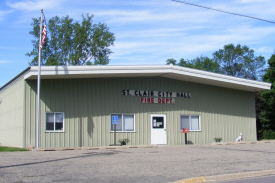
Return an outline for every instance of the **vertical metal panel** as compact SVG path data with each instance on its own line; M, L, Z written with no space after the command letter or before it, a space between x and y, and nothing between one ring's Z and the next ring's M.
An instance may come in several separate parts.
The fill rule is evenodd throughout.
M201 119L201 132L190 132L188 135L188 140L190 144L210 144L215 136L221 136L224 142L230 141L234 141L242 131L244 140L256 140L256 127L254 103L254 93L211 86L200 84L157 77L147 78L111 78L80 79L41 80L41 141L40 143L42 147L76 147L99 146L107 146L114 143L114 135L110 130L110 113L128 113L135 114L135 132L118 132L115 139L126 138L130 139L129 145L147 145L151 143L150 134L150 114L166 114L167 120L167 139L168 145L184 145L185 141L184 136L180 128L180 115L200 115ZM180 98L176 98L176 105L162 104L143 104L139 102L139 97L127 96L122 95L122 89L129 89L163 91L188 92L192 94L192 99ZM26 87L26 145L35 143L35 105L36 81L28 80ZM65 112L65 132L51 133L45 131L45 112Z
M22 140L24 133L24 83L25 83L23 79L20 80L12 85L7 89L0 93L0 99L2 100L0 104L0 141L1 145L6 146L20 147L24 147L24 143Z

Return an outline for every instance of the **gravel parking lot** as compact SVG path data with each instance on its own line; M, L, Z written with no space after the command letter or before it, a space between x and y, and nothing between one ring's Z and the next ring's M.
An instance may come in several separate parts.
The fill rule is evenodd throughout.
M244 144L232 145L219 145L185 146L160 146L156 148L137 148L115 149L93 150L55 151L5 152L0 153L0 182L172 182L178 180L192 177L207 176L253 171L275 169L275 142L269 143Z

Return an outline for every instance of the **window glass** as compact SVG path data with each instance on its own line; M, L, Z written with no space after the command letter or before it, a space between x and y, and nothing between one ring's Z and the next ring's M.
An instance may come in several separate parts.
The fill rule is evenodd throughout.
M152 123L153 127L154 128L164 128L164 117L153 117L153 125Z
M191 116L191 130L199 130L199 116Z
M63 122L63 113L55 113L55 118L56 122Z
M111 116L111 120L112 120L113 115L114 116L118 116L118 124L116 126L116 131L122 131L122 115L120 114L112 114ZM112 121L111 122L111 130L114 131L114 126L116 125L112 124Z
M46 122L54 122L54 113L47 113L46 118Z
M187 128L190 129L189 124L189 116L181 116L181 131L183 128Z
M54 130L54 113L46 113L46 130Z
M54 122L46 122L46 130L54 130Z
M63 130L63 123L61 123L57 122L56 125L55 131L56 130Z
M55 113L55 120L56 124L55 122L56 127L55 125L55 130L63 130L63 113Z
M64 113L56 113L52 112L54 113L47 112L46 115L46 131L51 131L55 132L56 131L63 131L64 121Z
M127 131L134 131L134 116L132 115L124 115L124 130Z

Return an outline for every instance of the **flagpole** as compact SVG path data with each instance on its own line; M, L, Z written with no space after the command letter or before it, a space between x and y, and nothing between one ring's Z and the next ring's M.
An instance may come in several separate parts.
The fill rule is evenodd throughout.
M42 26L42 19L43 9L41 9L40 27L39 45L38 50L39 50L38 59L38 70L37 87L37 110L36 108L37 113L36 118L36 148L39 148L39 127L40 121L39 123L40 119L40 82L41 68L40 64L41 60L41 47L40 49L41 42Z

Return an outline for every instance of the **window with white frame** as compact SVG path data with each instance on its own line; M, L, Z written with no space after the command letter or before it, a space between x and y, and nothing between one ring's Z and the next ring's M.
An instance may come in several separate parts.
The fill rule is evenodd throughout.
M200 116L198 115L182 115L180 120L180 124L181 130L184 128L188 128L190 132L191 131L201 131L200 118Z
M120 131L124 132L122 131L128 132L135 131L135 116L132 114L111 114L111 131L115 131L114 130L115 125L113 124L112 123L113 116L117 116L118 121L116 125L116 131Z
M53 132L64 132L64 113L60 112L46 112L46 131Z

